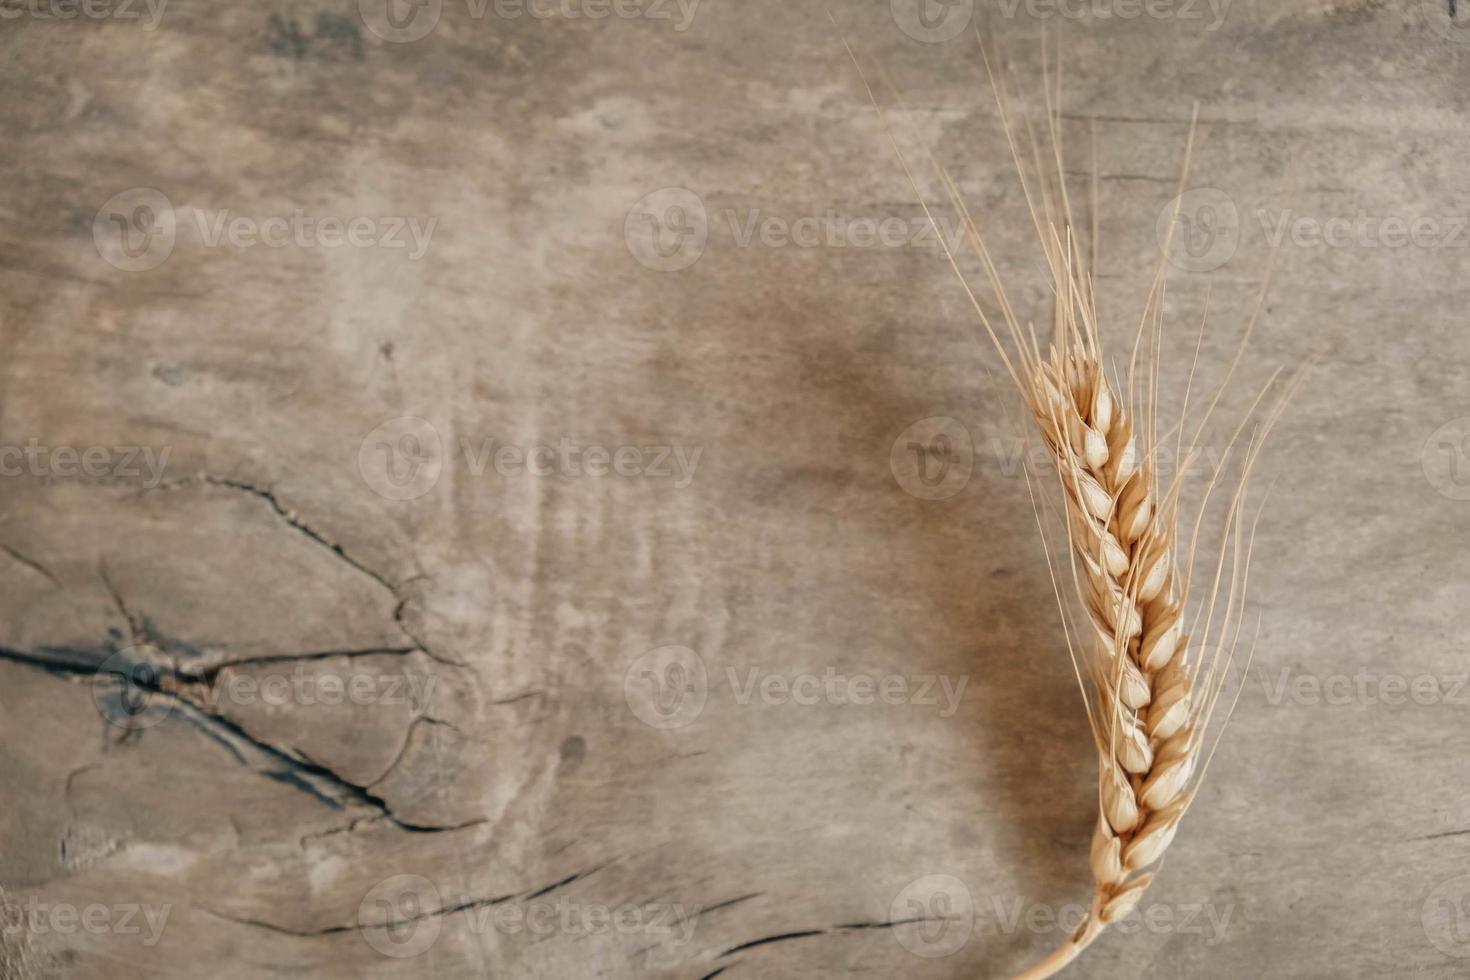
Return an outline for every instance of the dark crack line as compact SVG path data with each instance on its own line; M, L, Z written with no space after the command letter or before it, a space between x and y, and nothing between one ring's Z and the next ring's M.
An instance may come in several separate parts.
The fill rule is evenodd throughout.
M516 703L527 700L538 698L546 699L546 693L538 689L534 689L515 695L490 701L489 703L493 705L507 705Z
M437 725L457 731L454 726L425 715L417 715L407 725L403 742L393 759L380 775L367 786L376 785L384 780L395 770L405 757L412 743L415 730L421 724Z
M227 659L227 653L181 665L168 652L166 643L150 632L148 618L132 610L111 578L104 564L99 566L99 575L116 607L129 625L132 644L144 646L168 658L170 671L182 680L198 680L211 681L225 668L267 663L312 661L339 657L346 658L379 655L405 656L421 650L420 646L379 647L265 654L241 658Z
M1440 832L1408 838L1413 841L1433 840L1470 834L1470 829L1460 829Z
M459 902L415 915L379 923L359 923L355 925L336 925L314 930L297 930L261 920L235 916L203 906L198 906L202 911L228 921L257 927L281 934L302 938L309 938L373 928L395 927L455 913L496 906L512 901L518 897L516 892L489 898L469 898ZM548 887L520 897L525 900L537 897L571 882L587 877L608 866L609 862L570 876Z
M273 780L293 786L327 803L325 795L304 777L310 777L319 780L338 793L340 797L329 803L335 809L343 809L344 802L356 802L373 808L404 829L421 830L425 828L410 828L394 817L385 800L372 794L365 788L349 781L327 767L254 735L237 722L207 710L186 696L156 686L139 684L144 690L163 696L182 709L181 717L206 731L211 728L219 729L283 765L285 769L250 768ZM249 766L248 762L236 749L236 757Z
M486 822L486 817L451 826L426 825L409 822L395 815L387 801L364 786L349 781L331 769L297 752L293 753L255 736L230 719L211 713L184 697L161 689L161 693L186 709L186 716L197 723L216 725L241 739L256 749L286 765L286 771L251 768L270 778L302 789L303 775L319 779L350 802L366 805L379 813L382 818L398 829L413 833L437 833L459 830ZM339 800L334 808L343 809L343 800ZM310 794L320 797L319 793Z
M730 948L720 954L720 959L740 951L768 944L822 935L828 931L823 929L815 929L783 933L746 942Z
M731 969L738 964L738 962L723 966L703 976L700 980L712 980Z
M66 805L68 821L59 840L59 857L62 864L66 865L68 857L67 844L68 835L78 818L76 804L72 797L74 780L79 776L87 772L103 768L100 763L88 763L69 772L63 782L63 800Z
M891 928L906 924L936 921L948 921L943 917L929 917L921 916L907 919L852 923L817 929L796 931L769 936L739 944L724 951L716 958L723 958L737 952L768 944L824 935L839 935L852 932L875 929Z
M335 827L302 835L298 841L298 847L305 851L307 842L347 833L353 833L361 826L365 824L382 822L379 815L364 816L354 819L344 826Z
M917 916L911 918L885 921L852 923L835 926L828 931L839 932L874 929L894 928L901 925L938 921L952 921L952 919L944 917L933 917Z
M305 662L337 658L349 659L376 655L393 656L403 656L421 651L417 646L391 647L276 653L188 665L186 669L190 676L198 676L210 681L223 670L244 666L288 662Z
M77 768L68 773L64 780L63 797L70 807L72 805L71 796L74 780L84 773L102 768L101 763L88 763ZM75 817L74 811L71 816Z
M7 648L0 648L0 659L7 660L37 669L47 673L73 681L93 677L96 673L95 667L50 658Z
M256 769L233 742L201 719L188 714L181 713L180 717L231 754L240 765ZM256 770L261 772L269 778L277 779L277 774L272 771ZM341 801L329 800L330 805L335 809L341 809ZM326 799L311 786L309 792L320 799ZM309 785L298 780L294 785L298 788Z
M199 478L204 484L238 490L252 495L266 502L282 520L318 544L329 549L348 565L371 578L397 597L397 590L385 577L346 553L343 547L309 525L292 510L283 505L273 490L244 481L204 474Z
M135 645L145 644L154 648L162 649L146 633L141 618L132 611L111 579L104 563L99 563L98 574L114 604L129 626L131 643Z
M373 808L395 827L413 833L435 833L462 829L487 821L483 818L453 826L433 826L410 823L396 816L383 798L372 793L368 788L351 782L327 767L256 736L234 721L210 711L184 694L164 688L157 681L135 675L128 682L146 693L166 698L171 706L179 708L181 717L226 746L242 764L267 777L307 791L301 784L309 777L321 781L340 795L333 808L342 809L345 802L353 802ZM6 659L73 678L96 678L100 676L95 667L53 660L20 651L0 648L0 659ZM250 764L225 735L232 736L284 766L284 770L262 768ZM309 794L320 799L325 797L314 786ZM187 683L187 679L171 672L168 676Z
M762 897L764 893L751 893L723 901L701 909L689 916L683 917L676 921L681 922L686 919L704 916L720 910L726 909L756 898Z
M1110 180L1127 181L1141 181L1165 184L1174 184L1178 182L1178 178L1145 174L1123 173L1102 173L1094 175L1100 181ZM1066 170L1066 177L1081 177L1090 178L1094 176L1090 171Z
M284 522L319 545L328 549L345 563L373 580L389 592L397 602L393 614L394 623L431 658L452 666L464 666L439 654L431 648L423 638L410 629L405 620L405 610L410 599L400 594L400 589L384 576L349 554L341 545L310 525L293 510L285 506L273 490L245 481L202 473L197 479L207 485L235 490L252 495L265 502Z
M295 930L262 920L233 915L200 905L199 910L209 915L228 921L262 929L283 935L299 938L307 938L358 931L358 926L339 925L326 927L316 930Z
M313 930L298 930L257 919L236 916L203 906L201 910L222 919L240 924L257 927L280 934L301 938L306 938L360 931L364 929L398 927L428 919L436 918L455 913L496 906L512 900L515 896L511 894L491 898L469 899L412 916L378 923L358 923L354 925L335 925Z
M756 898L762 897L764 893L750 893L692 911L673 920L670 924L676 926L688 921L695 920L712 913L733 907ZM662 944L656 942L635 949L629 955L628 959L634 959L645 954ZM655 904L650 900L647 904Z
M605 863L583 871L575 873L524 896L526 900L536 899L591 875L605 868L607 864Z
M0 544L0 550L2 550L13 559L19 563L41 575L49 581L57 588L63 588L62 584L52 572L39 562L30 558L8 544Z
M320 791L311 783L292 771L263 771L266 777L303 792L335 810L340 810L344 808L342 802Z

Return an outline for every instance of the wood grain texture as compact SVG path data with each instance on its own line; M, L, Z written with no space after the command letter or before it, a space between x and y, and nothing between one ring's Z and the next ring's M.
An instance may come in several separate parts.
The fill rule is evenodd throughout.
M0 373L0 787L1 977L1002 977L1052 948L1087 895L1096 772L1017 455L1018 403L984 344L821 7L755 0L623 5L636 18L444 1L426 37L393 42L373 0L259 5L172 0L149 30L149 6L60 19L46 5L0 4ZM1175 255L1164 398L1178 404L1208 288L1202 378L1229 362L1278 229L1285 229L1265 316L1240 371L1248 382L1312 356L1319 361L1257 471L1274 489L1250 580L1262 622L1255 666L1208 781L1131 929L1109 931L1067 976L1319 978L1465 975L1470 812L1465 540L1470 524L1470 342L1463 327L1470 25L1431 4L1234 2L1223 14L1066 19L1071 170L1087 171L1086 118L1095 118L1104 209L1100 296L1116 343L1140 307L1196 98L1204 119L1195 185L1216 189L1237 213L1190 211L1198 254ZM1044 319L1046 282L970 34L937 44L914 40L912 3L833 3L835 17L903 88L902 132L928 140L986 224L1027 315ZM1039 79L1043 5L954 6L1000 36L1023 79ZM1419 243L1392 246L1388 219L1429 220ZM1345 244L1311 242L1332 219L1346 219ZM1227 417L1249 405L1249 383L1221 404Z

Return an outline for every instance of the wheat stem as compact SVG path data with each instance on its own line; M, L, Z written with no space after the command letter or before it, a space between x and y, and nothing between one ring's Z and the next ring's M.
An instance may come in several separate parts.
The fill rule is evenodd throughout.
M1049 955L1015 976L1012 980L1043 980L1056 974L1068 965L1099 936L1105 927L1096 917L1094 909L1080 927Z

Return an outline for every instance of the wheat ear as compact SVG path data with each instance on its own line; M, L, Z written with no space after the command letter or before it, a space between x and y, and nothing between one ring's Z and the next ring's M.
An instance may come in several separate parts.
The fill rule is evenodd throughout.
M1182 439L1189 394L1177 424L1175 480L1161 487L1155 456L1168 437L1156 429L1157 380L1164 307L1164 259L1173 235L1172 222L1139 320L1123 394L1106 372L1089 263L1078 246L1062 165L1060 40L1055 80L1046 76L1047 144L1044 148L1029 117L1023 126L1039 185L1028 185L1004 90L984 60L1016 170L1050 271L1054 300L1051 340L1044 353L1031 324L1022 329L979 230L950 176L925 147L924 153L963 223L967 241L995 294L994 320L977 299L942 233L939 237L947 258L1051 451L1061 488L1071 576L1090 628L1079 657L1058 585L1058 599L1099 762L1099 813L1090 850L1095 888L1086 920L1057 950L1016 978L1039 980L1060 971L1105 929L1134 910L1193 800L1214 749L1204 753L1207 727L1221 696L1240 635L1253 529L1245 531L1245 483L1266 435L1280 416L1300 373L1246 442L1239 480L1226 506L1218 556L1207 595L1189 624L1185 610L1205 506L1222 478L1223 458L1209 480L1182 559L1178 482L1196 453L1198 438L1233 375L1264 302L1265 284L1228 370L1185 453ZM851 45L846 46L902 168L931 223L937 224ZM1194 142L1198 110L1190 127L1180 188L1182 193ZM1225 457L1237 450L1247 422L1242 421L1230 438ZM1244 418L1251 419L1277 378L1274 374ZM896 88L888 81L888 93L903 106ZM1059 577L1048 546L1053 585Z
M1221 478L1222 459L1211 478L1181 561L1179 489L1200 435L1233 374L1265 300L1264 285L1239 347L1170 486L1160 485L1155 457L1163 440L1156 423L1159 356L1163 325L1164 265L1177 212L1171 222L1136 331L1125 397L1120 395L1105 371L1092 278L1076 242L1061 153L1061 57L1057 50L1055 88L1048 78L1045 91L1052 168L1038 165L1043 155L1028 119L1025 128L1038 169L1056 179L1042 182L1031 209L1052 278L1054 317L1051 345L1044 356L1032 330L1022 332L1009 311L1004 313L1017 357L1020 391L1057 466L1074 582L1088 625L1079 675L1099 763L1099 813L1089 854L1095 889L1086 920L1058 949L1016 979L1040 980L1061 970L1106 928L1135 909L1192 802L1208 764L1204 739L1241 635L1250 544L1243 517L1246 482L1265 437L1280 416L1294 383L1247 443L1238 484L1228 503L1212 580L1192 622L1185 611L1204 508ZM1009 140L1012 129L1003 88L997 81L985 62ZM1189 130L1179 188L1182 193L1194 146L1198 107ZM1237 449L1244 420L1228 441L1226 456ZM1182 452L1187 393L1175 449ZM1019 151L1011 139L1012 158L1024 183ZM966 214L977 252L984 245ZM1139 346L1145 349L1143 379L1139 379ZM1252 418L1270 383L1244 417ZM1075 668L1079 659L1067 632ZM991 284L1003 296L998 276Z

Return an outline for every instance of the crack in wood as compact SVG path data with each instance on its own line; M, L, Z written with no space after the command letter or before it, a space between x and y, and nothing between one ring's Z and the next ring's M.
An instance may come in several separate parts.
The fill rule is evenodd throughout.
M367 787L350 781L327 766L313 760L298 750L277 745L251 733L238 723L210 710L185 694L192 680L164 665L137 660L158 674L130 674L127 683L152 696L165 698L182 718L231 752L240 763L268 778L290 785L337 809L343 809L348 802L371 807L396 828L410 833L437 833L459 830L487 822L487 817L452 825L417 824L400 818L384 798L373 793ZM98 667L24 651L0 647L0 658L71 679L96 682L100 676ZM252 765L240 748L242 744L285 768ZM177 691L165 686L164 678L182 682Z

